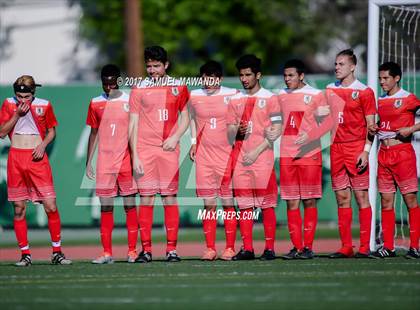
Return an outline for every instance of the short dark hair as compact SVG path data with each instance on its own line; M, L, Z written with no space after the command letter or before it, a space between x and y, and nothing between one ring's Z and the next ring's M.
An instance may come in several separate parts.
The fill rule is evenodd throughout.
M159 46L149 46L151 47L146 47L144 51L144 58L145 62L152 60L153 61L157 61L161 62L165 64L168 60L167 53L165 49L163 47Z
M347 49L340 51L336 56L336 57L341 56L348 56L355 66L356 64L357 66L357 58L352 49Z
M261 59L260 59L253 54L247 54L242 56L237 60L236 64L236 68L239 70L243 69L250 68L254 74L256 74L261 71Z
M388 71L391 76L395 78L396 76L400 76L401 79L402 77L402 72L401 68L399 64L394 62L385 62L379 66L379 71Z
M208 61L200 67L200 76L204 75L211 76L213 75L217 77L222 77L223 75L223 69L221 64L220 63L213 60L209 60L211 61Z
M106 77L120 77L121 75L121 71L119 67L117 65L113 64L108 64L104 66L103 66L101 70L101 78Z
M302 61L298 59L291 59L285 62L284 69L291 68L295 68L298 74L304 74L306 71L306 67L303 61Z

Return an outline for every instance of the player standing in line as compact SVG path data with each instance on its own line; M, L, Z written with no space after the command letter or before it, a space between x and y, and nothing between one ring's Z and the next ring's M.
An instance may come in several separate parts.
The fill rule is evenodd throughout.
M236 236L237 221L233 198L231 182L231 166L230 157L233 149L228 140L226 117L230 98L237 93L237 90L221 86L220 83L223 77L223 70L221 64L215 61L207 61L200 69L200 75L204 81L203 88L192 91L189 104L191 119L190 125L192 138L192 143L190 151L190 157L196 164L196 186L197 196L204 200L205 216L203 220L203 229L207 248L202 256L202 260L214 260L218 257L215 246L217 222L216 216L217 196L221 199L224 211L224 218L226 241L226 246L220 258L224 260L231 260L235 254L234 247Z
M261 70L261 60L254 55L243 55L236 64L244 90L232 97L228 107L228 115L227 119L229 140L234 143L234 147L232 163L233 171L233 186L236 199L240 210L240 230L243 242L243 248L231 259L236 260L250 260L255 258L252 233L253 227L253 211L256 206L262 209L265 240L265 249L260 259L267 260L275 259L274 244L275 240L276 222L275 208L277 204L278 191L274 167L274 154L271 143L265 137L264 130L272 125L274 130L280 130L280 113L275 95L260 86Z
M378 112L380 120L377 135L381 143L378 155L378 189L381 195L381 203L382 209L381 213L383 238L384 244L373 256L383 258L396 256L394 248L395 219L394 202L397 185L408 209L410 233L410 248L404 257L409 258L420 258L419 248L420 216L420 210L417 199L418 183L416 167L416 156L411 141L413 133L420 130L420 123L415 124L415 113L420 107L420 101L415 95L404 90L399 85L402 75L401 67L395 62L386 62L379 66L379 76L380 84L385 94L378 99Z
M170 262L176 262L180 261L176 248L179 223L179 210L176 195L178 190L179 168L179 156L180 150L179 141L189 125L189 116L187 105L189 98L188 90L185 85L181 85L180 81L168 76L166 72L169 66L166 50L159 46L152 46L145 49L144 55L147 73L149 78L141 83L139 87L133 88L130 97L130 143L134 172L138 175L137 182L138 188L141 198L139 212L140 235L143 248L136 261L146 263L152 261L151 233L153 220L153 208L155 196L159 194L163 197L165 223L167 236L166 259Z
M280 151L280 185L282 199L286 200L287 208L288 227L291 240L294 246L292 250L282 258L291 259L297 258L310 259L314 257L312 246L315 234L317 221L317 199L322 198L322 160L321 147L319 139L322 134L319 130L318 121L321 114L328 115L329 111L323 92L308 85L304 82L305 72L305 66L303 62L295 58L286 62L284 68L284 80L287 88L280 91L278 98L283 121ZM302 200L304 209L303 241L302 238L302 220L299 207ZM267 132L267 137L272 141L271 132Z
M128 263L134 263L137 257L136 248L138 233L138 227L135 197L137 190L132 174L131 158L128 143L129 113L129 96L118 89L117 79L122 75L117 65L109 64L102 68L101 75L103 94L92 99L89 106L86 124L91 127L88 146L86 172L88 178L94 179L95 175L93 171L92 162L94 156L96 145L98 145L98 155L96 172L96 195L100 198L101 208L101 220L100 224L101 240L103 248L103 254L91 262L95 264L102 264L113 263L112 250L112 232L114 225L114 197L122 196L126 215L126 221L128 240Z
M346 258L354 256L352 240L352 218L351 195L353 191L359 210L360 236L360 247L355 257L360 258L368 258L370 252L369 248L372 213L368 195L369 179L368 158L375 130L375 119L376 109L374 93L371 89L356 79L354 73L358 59L351 49L338 52L335 62L335 73L337 81L327 86L327 99L331 107L332 117L337 126L332 136L332 144L330 148L332 187L335 193L338 206L338 224L342 247L328 257L333 258Z
M11 146L8 157L7 172L8 200L12 202L14 209L14 228L19 247L22 255L20 261L15 264L20 267L32 265L32 263L27 234L26 209L26 200L42 203L48 218L48 226L52 243L52 264L66 265L71 264L71 260L65 258L61 250L61 225L60 218L56 203L56 196L51 169L46 151L47 146L55 139L55 128L58 124L54 114L52 106L49 101L35 97L36 84L32 76L24 75L17 79L13 85L15 96L4 101L0 111L0 137L4 138L8 135L11 141Z

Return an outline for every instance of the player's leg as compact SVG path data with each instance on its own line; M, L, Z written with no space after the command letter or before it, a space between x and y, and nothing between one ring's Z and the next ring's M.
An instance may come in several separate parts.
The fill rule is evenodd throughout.
M114 216L113 212L114 208L114 197L99 197L101 207L100 222L100 236L101 242L103 249L103 253L98 257L91 262L94 264L109 264L114 262L112 255L112 234L114 226Z
M236 210L234 206L234 202L233 198L221 198L222 203L224 212L224 225L226 242L225 249L220 257L223 260L231 260L235 253L235 245L236 237L237 223Z
M314 254L312 248L313 243L315 235L317 223L317 201L314 197L310 199L304 199L302 200L304 208L304 213L303 236L303 242L304 248L302 252L299 256L299 258L310 259L314 258Z
M419 246L420 222L420 208L418 204L417 197L417 192L413 192L411 193L407 193L403 194L403 198L408 210L409 219L410 237L410 248L405 257L408 258L412 258L416 259L420 258Z
M204 198L204 204L205 214L203 220L203 231L205 239L206 245L206 249L202 256L202 260L214 260L217 258L216 247L215 249L216 233L217 226L216 211L217 203L216 198Z
M147 263L152 261L152 241L151 239L152 233L154 202L155 196L146 196L140 195L140 203L138 221L140 233L140 237L142 246L142 250L136 260L136 262L143 263Z
M356 255L357 258L364 258L369 257L370 251L370 237L372 216L372 212L369 200L368 190L356 190L356 188L353 192L357 203L359 208L359 214L360 236L360 245L358 253Z
M14 215L14 229L18 245L21 251L21 257L20 261L16 263L16 267L17 266L21 267L30 266L32 263L27 233L26 210L26 205L25 201L13 201Z
M167 262L178 262L181 260L176 251L177 241L178 237L179 221L179 210L176 195L168 195L162 197L164 208L164 217L167 239L166 254L167 252Z
M135 195L129 195L123 197L124 208L126 216L127 239L128 243L128 248L127 261L130 263L134 263L137 257L136 246L137 246L138 234L139 230L138 223L137 210L136 206Z

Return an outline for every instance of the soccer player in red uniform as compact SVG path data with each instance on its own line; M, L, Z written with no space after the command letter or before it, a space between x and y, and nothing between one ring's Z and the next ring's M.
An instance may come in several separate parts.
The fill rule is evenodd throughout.
M283 259L292 259L297 258L310 259L314 257L312 246L315 234L317 221L317 199L322 198L322 157L319 137L323 134L316 130L321 128L318 124L322 109L328 111L325 97L322 91L311 87L304 82L305 72L305 66L301 60L293 59L286 62L284 68L284 80L287 88L280 91L278 98L283 121L280 151L280 183L281 197L286 200L289 234L294 247ZM302 200L304 208L303 239L302 241L302 220L299 207Z
M154 198L159 193L162 197L164 208L164 214L167 237L166 257L168 262L175 262L180 261L176 248L179 223L179 211L176 196L178 190L179 168L179 155L180 151L179 140L189 126L189 116L187 105L189 94L187 87L168 75L166 71L169 65L166 52L161 46L153 46L145 49L144 55L147 73L149 78L132 90L130 97L130 144L132 155L133 169L137 177L138 190L141 197L139 212L140 235L143 248L136 261L144 263L152 261L151 233L152 227Z
M207 248L202 256L202 260L214 260L218 257L215 246L217 222L216 216L217 196L221 199L224 211L224 218L226 241L226 246L220 258L224 260L231 260L235 254L234 247L236 236L237 219L234 206L231 182L231 166L230 157L233 149L228 140L226 117L230 98L237 93L237 90L221 86L219 85L223 75L221 63L210 61L200 67L200 75L204 81L203 88L191 91L189 106L191 118L191 127L192 143L189 155L196 164L196 195L204 200L205 215L203 219L203 229Z
M265 240L265 249L260 259L267 260L275 259L274 247L276 224L275 208L277 204L278 191L274 167L274 154L271 143L265 137L265 129L272 126L279 131L280 125L280 113L275 95L269 91L261 87L259 81L261 77L261 60L254 55L243 55L236 64L244 90L232 97L228 107L228 115L227 119L229 140L235 144L232 159L234 192L240 212L239 224L244 247L231 259L236 260L250 260L255 258L252 235L253 223L253 210L257 207L262 209Z
M52 142L55 136L55 128L58 124L54 114L52 106L49 101L35 97L36 84L32 76L25 75L18 78L13 85L15 97L5 99L0 111L0 137L4 138L8 135L11 141L11 146L8 157L7 168L7 178L8 200L12 202L14 209L14 228L19 247L22 255L20 261L15 264L21 267L32 265L32 262L27 234L26 211L26 201L41 202L43 205L48 218L48 226L52 243L52 264L68 265L72 262L65 257L61 250L61 225L60 218L56 203L56 197L51 169L45 149Z
M94 179L95 175L93 171L92 162L96 146L98 144L98 155L96 171L96 195L100 198L101 208L101 220L100 224L101 240L103 248L103 254L91 262L95 264L102 264L113 263L112 252L112 232L114 225L113 211L114 207L114 197L122 195L126 217L126 221L128 240L128 263L134 263L137 257L136 248L138 233L138 227L135 197L137 190L132 174L131 159L128 144L129 110L129 96L118 89L117 80L121 75L120 70L116 65L108 64L102 68L101 75L103 94L92 99L90 103L86 122L91 128L88 147L86 173L89 179Z
M419 248L420 218L420 209L417 198L418 184L416 165L416 156L411 142L412 134L420 129L420 123L415 124L415 113L420 107L420 101L415 95L404 90L399 85L402 75L401 67L395 62L387 62L380 65L379 70L379 76L380 84L385 94L378 99L378 113L380 118L377 136L381 143L378 155L378 189L380 193L382 209L381 213L383 238L384 243L382 248L378 249L374 254L375 258L396 257L394 246L395 218L394 203L396 188L398 186L408 210L410 231L410 248L404 257L409 258L420 258Z
M331 108L331 114L336 126L332 136L332 144L330 148L332 188L335 192L338 208L338 224L342 247L328 257L333 258L345 258L354 256L351 229L352 219L351 194L353 191L359 210L360 236L360 245L359 250L356 254L357 258L369 258L369 248L372 213L368 195L369 180L368 157L372 142L371 134L375 133L375 128L374 120L376 112L375 98L372 89L363 84L355 78L354 72L358 61L352 50L344 50L337 54L335 62L335 74L338 81L327 86L326 94Z

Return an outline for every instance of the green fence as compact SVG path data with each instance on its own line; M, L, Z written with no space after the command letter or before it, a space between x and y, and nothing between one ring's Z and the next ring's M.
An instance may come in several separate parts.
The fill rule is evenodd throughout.
M85 126L85 121L90 98L97 96L102 92L101 86L81 85L71 85L69 86L47 86L40 88L37 92L38 97L48 99L52 102L59 125L57 129L57 137L49 152L57 195L57 200L63 225L74 226L87 226L98 223L99 214L98 199L94 196L92 188L94 184L85 177L85 170L86 152L89 128ZM202 200L195 198L195 168L188 156L189 144L189 135L188 133L181 139L180 174L180 184L179 197L181 220L182 225L191 225L198 224L197 217L198 210L202 207ZM334 195L332 191L329 173L329 148L325 148L323 152L324 171L323 178L323 197L319 202L319 221L336 221L336 205ZM6 166L7 154L10 144L7 140L0 140L0 225L7 226L12 226L12 206L7 202L6 179ZM31 226L44 226L47 222L41 205L28 208L28 219ZM331 77L316 76L307 78L314 87L322 88L334 78ZM263 82L266 87L270 89L282 87L279 77L266 77ZM155 210L155 224L163 224L163 210L159 198ZM116 223L122 224L125 218L121 202L116 200ZM0 86L0 98L3 99L13 95L11 86ZM284 201L279 200L279 207L276 211L280 221L284 221L286 214ZM227 78L223 81L226 86L239 87L238 79L234 78Z

